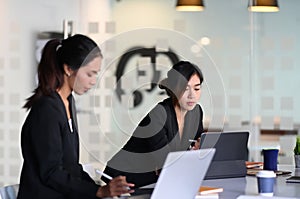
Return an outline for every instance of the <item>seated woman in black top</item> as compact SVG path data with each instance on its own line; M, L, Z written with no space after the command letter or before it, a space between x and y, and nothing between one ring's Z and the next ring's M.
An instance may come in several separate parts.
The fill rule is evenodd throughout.
M179 151L199 148L199 140L200 136L203 131L203 113L202 109L198 103L201 92L201 85L203 81L203 76L201 70L195 65L186 61L181 61L176 64L168 71L167 78L161 81L159 85L160 89L165 89L169 97L156 105L143 119L133 133L131 137L121 150L112 157L108 162L104 172L111 176L115 176L124 175L128 181L134 183L136 187L142 186L156 182L158 178L158 172L162 167L167 154L172 151ZM190 140L198 140L198 142L191 144ZM103 181L107 182L106 178L102 178Z

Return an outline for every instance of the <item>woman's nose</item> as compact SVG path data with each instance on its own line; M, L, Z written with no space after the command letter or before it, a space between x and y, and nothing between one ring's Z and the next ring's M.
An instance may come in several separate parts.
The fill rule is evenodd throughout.
M97 81L97 78L93 78L90 83L93 87L96 83Z
M188 96L189 98L193 98L195 93L194 94L193 90L190 90Z

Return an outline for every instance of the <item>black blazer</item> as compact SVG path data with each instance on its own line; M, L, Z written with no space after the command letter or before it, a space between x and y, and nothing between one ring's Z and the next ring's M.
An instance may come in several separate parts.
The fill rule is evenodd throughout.
M133 133L131 137L121 150L117 153L108 161L104 172L114 177L120 175L125 175L128 182L135 183L136 187L142 186L156 182L158 177L156 171L161 169L168 153L172 151L177 151L188 150L191 145L189 141L191 139L196 139L200 137L203 131L203 112L200 105L196 105L194 109L190 111L188 111L185 117L185 123L183 131L183 137L180 139L178 131L178 125L175 110L171 98L168 98L157 104L143 119ZM103 181L108 182L108 179L102 178Z
M96 193L99 186L94 183L87 173L83 171L82 165L79 164L79 142L75 109L74 102L72 95L68 98L70 105L70 109L72 116L72 125L69 125L64 105L58 93L54 92L51 96L43 96L33 105L23 125L21 135L21 145L23 158L24 160L20 180L20 185L17 199L92 199L96 198Z

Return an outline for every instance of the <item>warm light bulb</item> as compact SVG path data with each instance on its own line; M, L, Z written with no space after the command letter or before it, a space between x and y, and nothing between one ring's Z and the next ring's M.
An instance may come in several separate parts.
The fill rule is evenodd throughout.
M176 9L178 11L203 11L204 9L204 7L202 6L177 6Z
M248 10L252 12L278 12L279 10L279 8L275 6L249 6Z

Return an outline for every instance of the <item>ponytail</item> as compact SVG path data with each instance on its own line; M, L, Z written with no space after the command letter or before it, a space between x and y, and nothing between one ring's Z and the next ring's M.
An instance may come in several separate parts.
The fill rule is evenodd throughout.
M30 109L35 101L41 97L43 95L49 95L62 85L64 80L63 79L63 73L64 75L63 67L60 65L62 64L59 60L57 54L57 50L59 47L61 43L59 39L54 39L47 42L43 50L40 62L38 66L38 87L34 90L34 94L25 100L27 101L23 107L23 108Z
M93 40L86 36L79 34L77 34L64 40L54 39L47 42L43 50L41 60L38 66L38 87L34 90L34 94L28 98L23 108L30 109L36 100L38 100L42 95L49 96L53 92L62 87L64 83L64 64L68 65L73 71L77 71L80 67L85 65L91 61L96 57L102 57L101 50Z

